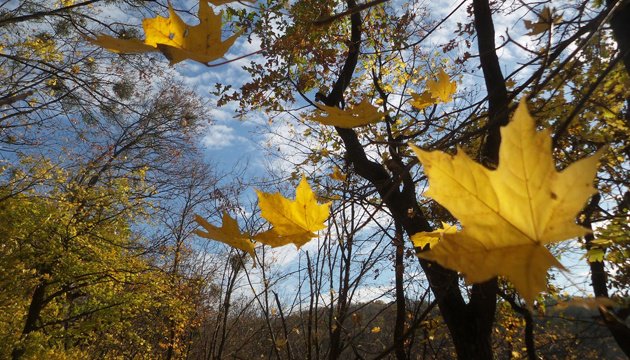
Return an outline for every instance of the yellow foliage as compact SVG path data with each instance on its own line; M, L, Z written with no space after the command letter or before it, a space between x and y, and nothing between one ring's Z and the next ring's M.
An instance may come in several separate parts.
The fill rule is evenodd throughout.
M296 200L290 200L284 197L279 193L271 194L257 191L262 216L272 224L273 228L270 230L254 236L255 240L273 247L282 246L293 242L298 248L317 235L312 232L326 228L324 223L329 215L329 211L330 203L318 204L315 195L308 184L304 176L296 190Z
M543 245L585 235L589 231L575 223L575 218L586 202L595 191L592 182L602 150L595 155L575 162L561 172L556 171L552 155L550 131L536 132L534 121L528 112L525 102L521 102L510 123L501 129L502 141L499 156L499 167L495 170L490 170L475 162L460 150L453 156L439 151L429 152L411 146L423 165L431 186L426 195L431 197L447 208L461 223L463 230L456 234L443 234L441 241L429 251L420 253L420 257L438 262L443 266L461 272L469 283L482 282L500 274L509 279L527 302L531 304L536 295L546 287L546 271L550 266L563 267Z
M39 37L28 37L22 44L25 48L30 50L40 59L46 61L55 62L59 62L64 59L64 55L58 50L56 42L51 38L44 36Z
M99 35L94 39L87 38L92 43L117 53L140 53L158 51L162 52L170 61L171 65L175 64L187 59L194 60L203 63L207 63L223 56L241 34L240 32L223 41L221 39L221 20L222 12L215 14L206 1L200 1L198 14L199 24L195 26L190 26L183 21L169 3L169 17L159 16L142 20L146 38L142 41L135 39L119 39L106 35Z
M383 119L384 115L379 109L371 104L367 99L363 99L360 103L351 108L344 110L335 107L331 107L323 105L317 105L324 111L317 111L310 116L310 120L318 122L325 125L329 125L344 128L352 128L366 125L377 122Z

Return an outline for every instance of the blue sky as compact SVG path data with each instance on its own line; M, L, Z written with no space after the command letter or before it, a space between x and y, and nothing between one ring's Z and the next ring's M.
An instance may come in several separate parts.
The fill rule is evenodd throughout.
M210 93L216 82L229 83L236 89L247 80L249 75L240 67L259 58L254 56L232 62L218 67L209 67L190 61L186 61L177 65L173 69L180 79L208 101L208 111L213 122L207 126L199 141L205 151L205 156L214 165L227 170L246 164L246 176L258 177L271 168L281 173L291 170L296 157L301 156L283 141L283 136L290 136L290 131L301 126L287 117L269 124L266 114L259 112L251 112L243 119L235 118L236 104L228 104L220 108L215 107L216 99ZM498 45L505 40L506 31L511 34L521 34L516 40L533 49L537 46L525 33L522 23L522 19L536 20L532 13L527 14L527 9L523 7L511 16L495 17L495 27ZM465 3L450 19L436 30L424 43L427 49L440 49L452 36L458 22L466 22L468 17ZM288 271L294 270L304 253L317 251L317 241L313 241L298 251L292 245L271 251L272 255L277 258L276 266ZM575 255L568 255L561 261L573 270L567 279L562 275L558 276L559 281L575 286L575 292L580 293L580 288L590 290L585 284L571 284L571 279L584 280L588 269L577 251ZM523 51L514 45L504 47L498 52L503 68L503 73L507 74L517 67L525 58ZM460 73L458 87L462 93L475 88L485 95L480 70L473 70ZM260 43L254 38L250 44L242 36L224 57L229 60L259 50ZM364 298L368 298L391 285L393 277L390 267L386 267L379 277L379 281L366 286ZM430 13L437 19L447 14L460 4L459 0L440 0L427 3ZM194 14L196 0L175 3L175 8L190 9ZM115 18L127 17L124 13L114 11L108 15ZM459 54L449 53L442 55L450 58L451 64ZM126 18L126 22L139 24L140 20ZM284 285L289 288L295 284L292 280ZM244 196L253 197L253 189ZM470 52L476 53L476 48L474 43ZM195 19L189 18L187 22L194 23ZM232 6L243 7L236 3Z

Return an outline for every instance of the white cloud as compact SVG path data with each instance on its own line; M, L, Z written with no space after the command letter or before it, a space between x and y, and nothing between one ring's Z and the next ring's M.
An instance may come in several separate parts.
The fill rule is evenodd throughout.
M234 128L221 124L215 124L209 126L205 135L203 136L202 141L203 146L207 149L219 149L231 146L236 142L244 140L244 138L235 134Z

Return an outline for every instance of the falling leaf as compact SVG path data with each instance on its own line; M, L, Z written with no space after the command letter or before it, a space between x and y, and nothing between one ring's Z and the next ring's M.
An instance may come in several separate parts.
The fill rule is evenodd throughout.
M347 175L343 174L339 168L340 167L334 166L333 168L333 172L329 175L331 179L343 182L347 179Z
M428 89L421 94L412 94L413 99L411 104L418 109L422 109L431 105L442 103L450 102L454 93L456 92L457 86L456 82L451 80L447 73L441 68L438 73L437 80L428 80L426 86Z
M526 29L530 30L528 35L536 35L541 34L551 29L552 25L559 24L562 20L562 15L555 15L554 10L549 8L550 7L545 6L540 14L537 22L533 22L529 20L524 20L524 24Z
M87 38L86 39L94 44L107 49L113 52L126 54L133 53L139 53L150 52L157 51L155 47L147 45L147 44L140 40L134 39L120 39L116 38L106 35L97 35L95 39Z
M349 109L344 110L337 108L318 104L318 107L323 111L317 111L312 115L309 118L322 124L335 126L343 128L352 128L362 126L381 121L385 117L383 113L379 111L377 107L373 106L367 99L363 99L360 103Z
M290 200L284 197L279 193L273 193L273 194L257 191L261 211L261 215L273 225L272 229L257 235L254 238L258 241L273 247L282 246L291 243L295 244L298 248L317 235L313 232L326 228L324 222L328 218L330 203L318 204L315 195L308 184L304 176L296 190L296 200Z
M206 1L200 1L198 14L199 24L192 27L184 22L169 4L169 17L158 16L154 18L143 19L143 28L145 32L145 42L135 39L117 39L107 35L99 35L94 39L87 38L92 43L117 53L138 53L160 51L169 59L171 65L189 59L203 63L207 63L223 56L241 34L240 32L223 41L221 39L221 20L222 12L215 14Z
M431 249L440 241L444 234L454 234L457 232L457 228L453 225L442 222L442 228L436 230L431 232L421 232L414 234L411 238L415 248L419 248L424 251Z
M286 345L288 341L288 339L280 337L279 337L277 338L276 338L274 342L275 342L276 349L280 350L284 348Z
M420 110L437 103L436 99L434 99L429 91L425 91L421 94L411 94L412 98L412 100L411 105Z
M457 86L455 81L451 81L449 75L441 68L438 74L438 81L432 80L427 81L427 87L432 96L442 102L446 103L452 101L452 96L456 91Z
M195 230L194 233L199 236L209 239L219 241L241 250L245 251L251 255L255 260L254 243L250 241L250 238L248 234L241 233L237 221L224 212L223 215L221 228L214 226L209 223L199 215L195 215L195 221L207 231Z
M499 167L495 170L490 170L475 162L459 149L457 155L453 156L439 151L427 152L410 145L423 165L431 186L426 194L447 208L461 223L463 230L456 234L444 234L441 241L429 251L420 253L420 257L437 262L443 266L461 272L469 283L482 282L500 274L509 279L527 302L531 304L536 295L546 287L546 272L550 266L563 267L543 245L585 235L587 229L576 224L575 219L587 200L595 191L592 182L597 169L597 162L604 150L599 150L596 155L577 161L560 172L556 171L552 155L550 131L535 132L535 123L522 101L509 124L501 129L502 140L499 155Z
M268 230L258 234L254 235L254 239L259 242L272 247L278 247L290 244L295 244L298 248L309 242L312 238L318 235L312 232L302 231L296 229L297 233L283 235L279 233L273 228Z

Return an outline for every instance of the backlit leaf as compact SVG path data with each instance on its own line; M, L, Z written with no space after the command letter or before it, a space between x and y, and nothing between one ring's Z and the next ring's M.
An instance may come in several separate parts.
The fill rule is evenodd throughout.
M222 225L220 228L212 225L199 215L195 215L195 221L207 231L195 230L194 233L198 236L213 240L219 241L238 249L245 251L251 255L255 261L254 243L250 239L249 235L241 232L238 225L237 221L224 212L222 220Z
M499 167L495 170L490 170L475 162L459 149L457 155L453 156L439 151L428 152L411 146L422 163L430 183L430 187L426 194L448 209L461 223L463 230L456 234L444 234L442 241L429 251L419 253L420 257L438 262L443 266L462 272L469 283L483 282L499 274L507 277L529 304L546 285L546 271L550 266L563 267L543 245L585 235L589 230L576 224L575 219L585 203L595 191L592 184L601 150L596 155L577 161L560 172L556 171L552 155L550 131L536 132L535 123L529 114L525 103L521 102L510 123L501 129L502 141L499 156Z
M412 94L412 100L411 104L418 109L422 109L435 104L450 102L454 93L457 91L457 85L455 81L451 81L450 77L446 73L444 69L440 69L437 76L437 80L428 80L426 85L427 90L420 94Z
M454 234L457 232L457 228L453 225L442 222L442 228L436 230L431 232L421 232L414 234L411 238L415 248L419 248L422 250L428 250L434 247L442 238L444 234Z
M221 38L221 20L222 12L215 14L206 1L200 1L198 13L199 25L191 26L184 22L169 4L169 17L158 16L154 18L143 19L143 28L145 32L145 42L135 39L126 40L114 38L107 35L98 35L95 39L87 38L90 42L117 53L138 53L160 51L170 60L171 65L189 59L203 63L207 63L222 57L233 44L241 33L234 34L223 42Z
M325 222L329 215L329 211L330 203L318 204L315 195L308 184L304 176L296 190L296 200L290 200L284 197L279 193L265 193L257 190L261 215L273 225L273 229L257 235L254 238L258 241L274 247L294 243L298 248L317 235L313 232L326 228Z
M348 109L343 110L338 108L318 104L318 106L322 111L317 111L308 118L321 124L335 126L343 128L350 128L362 126L381 121L385 115L375 106L373 106L366 98L358 104Z

